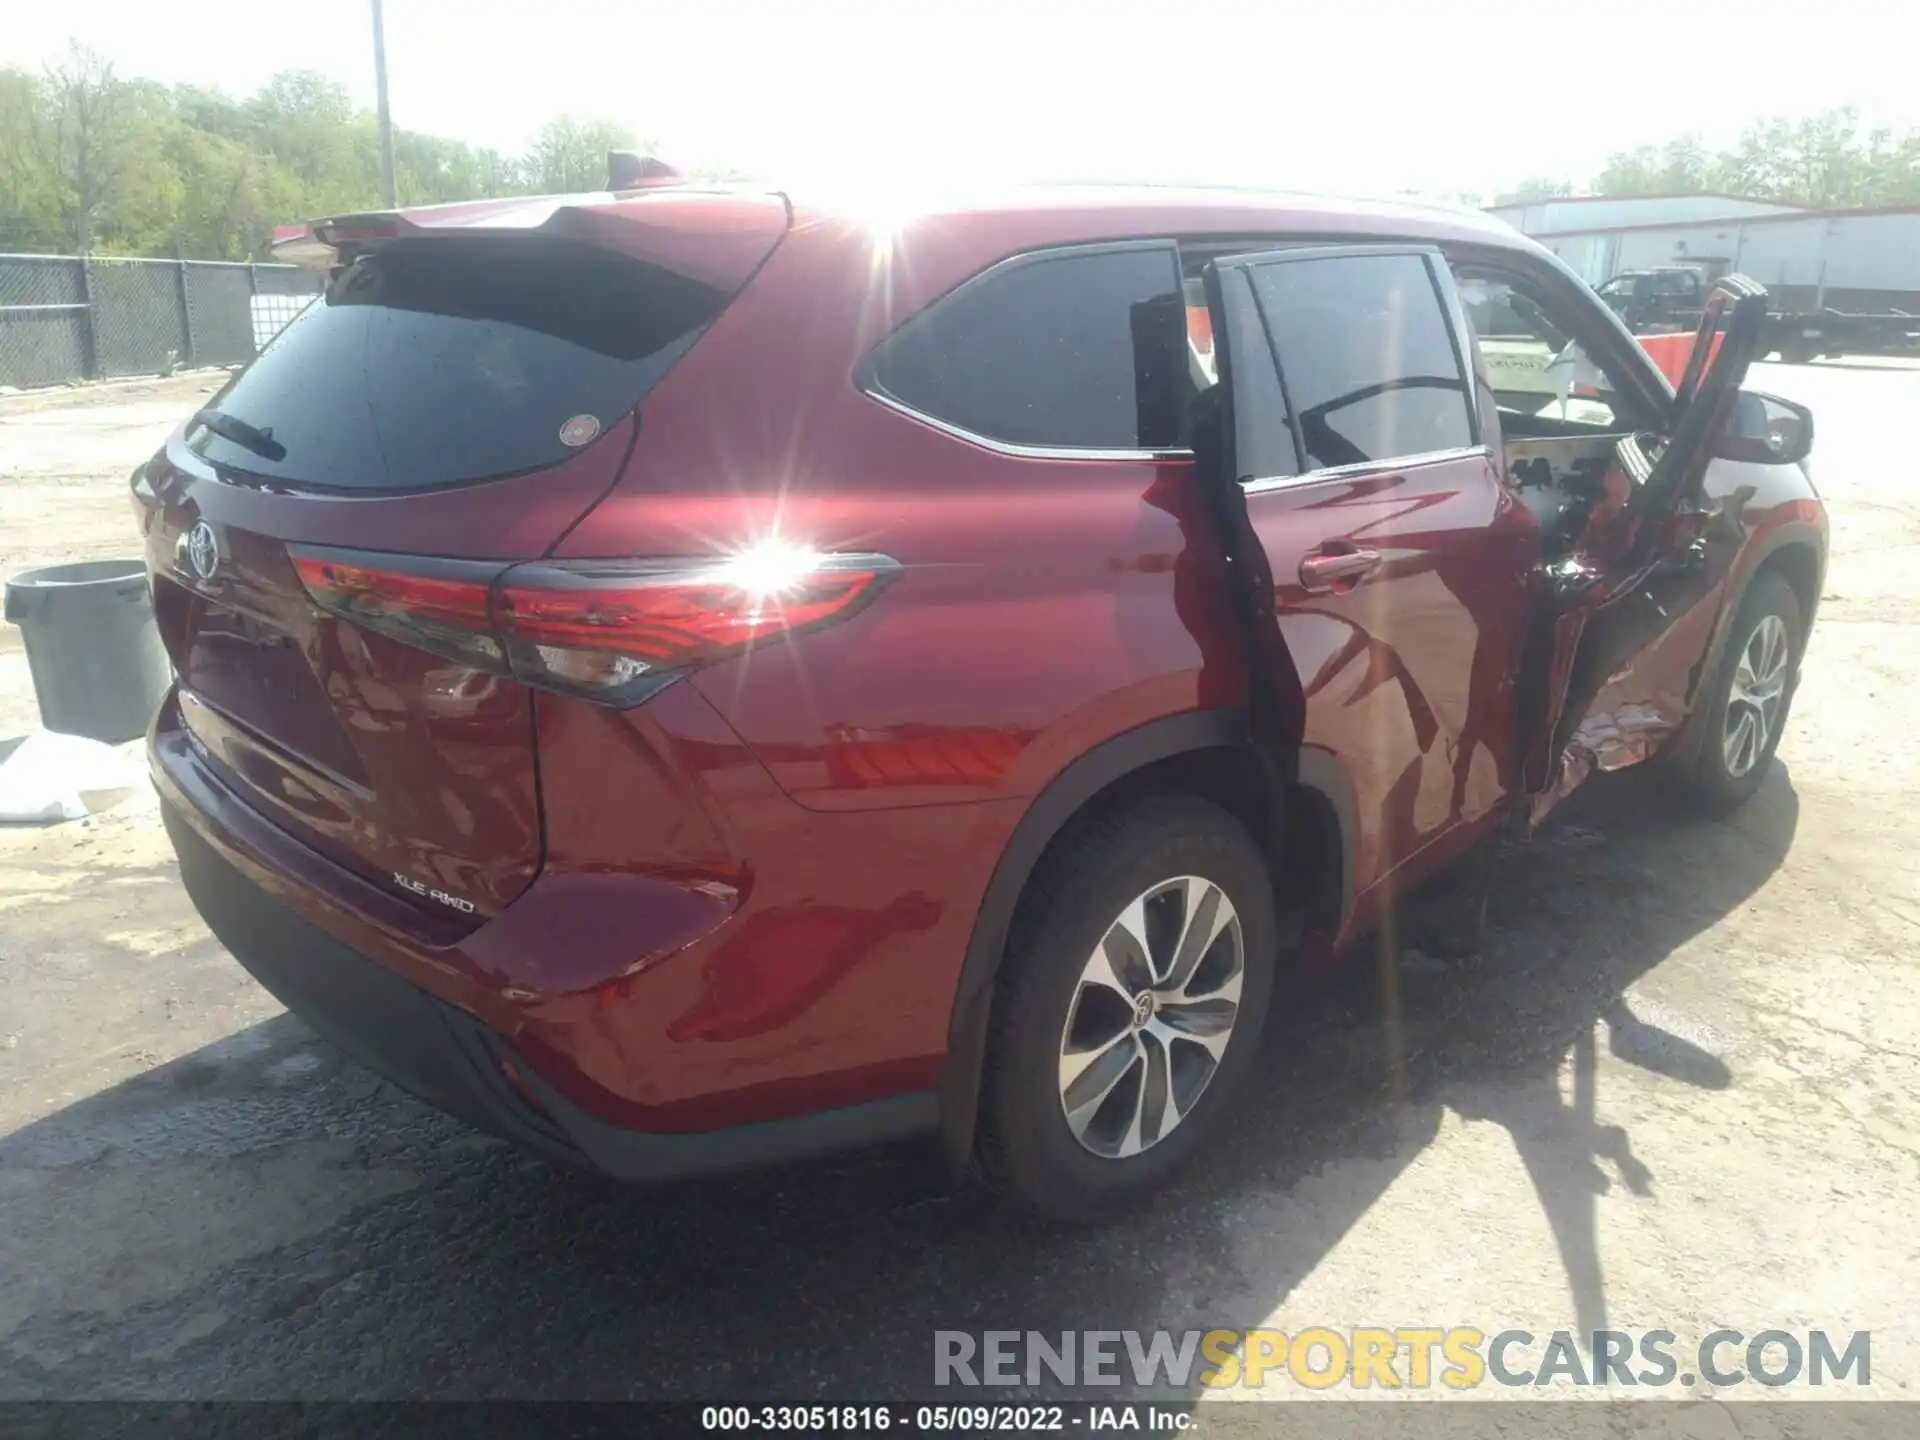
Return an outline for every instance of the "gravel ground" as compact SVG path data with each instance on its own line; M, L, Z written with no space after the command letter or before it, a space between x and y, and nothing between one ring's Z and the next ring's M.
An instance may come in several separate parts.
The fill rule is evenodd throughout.
M1821 425L1815 472L1835 515L1835 556L1797 710L1774 774L1752 805L1722 824L1677 817L1634 775L1593 782L1500 875L1492 950L1472 972L1403 966L1398 1026L1385 1020L1368 959L1282 1016L1233 1129L1155 1208L1098 1234L1039 1232L932 1189L910 1149L648 1194L561 1173L465 1132L336 1057L251 983L206 934L180 890L149 800L65 827L0 831L0 1397L887 1397L930 1390L934 1330L1472 1325L1487 1331L1665 1327L1690 1343L1712 1328L1872 1331L1872 1385L1849 1398L1920 1399L1912 1303L1920 1287L1920 1003L1914 984L1920 924L1920 758L1903 711L1920 656L1920 503L1888 461L1920 401L1920 368L1865 362L1762 368L1755 383L1814 405ZM0 401L0 566L134 553L124 476L213 381L187 377L88 396ZM34 717L17 631L0 629L0 735L19 734Z

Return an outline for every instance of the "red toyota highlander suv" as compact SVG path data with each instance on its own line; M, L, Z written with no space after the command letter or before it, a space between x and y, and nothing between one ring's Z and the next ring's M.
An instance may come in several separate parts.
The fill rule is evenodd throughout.
M667 1177L924 1133L1026 1206L1063 1219L1104 1214L1175 1170L1232 1102L1279 984L1328 963L1414 884L1539 817L1588 772L1658 759L1708 806L1737 804L1760 783L1784 723L1825 566L1825 518L1804 468L1812 421L1799 407L1739 389L1764 319L1764 292L1736 276L1717 286L1677 394L1595 294L1545 251L1497 222L1456 212L1240 193L1073 189L929 211L887 228L783 194L700 190L652 178L630 190L329 218L292 245L329 267L327 291L133 477L159 621L179 676L150 747L185 885L216 935L270 991L354 1056L444 1109L544 1154L630 1178Z

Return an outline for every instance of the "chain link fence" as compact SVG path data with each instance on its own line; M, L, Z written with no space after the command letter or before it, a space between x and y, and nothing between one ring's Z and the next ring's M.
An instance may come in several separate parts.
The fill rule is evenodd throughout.
M0 386L24 388L99 378L170 373L173 369L246 363L322 289L324 279L314 272L286 265L65 256L0 254Z

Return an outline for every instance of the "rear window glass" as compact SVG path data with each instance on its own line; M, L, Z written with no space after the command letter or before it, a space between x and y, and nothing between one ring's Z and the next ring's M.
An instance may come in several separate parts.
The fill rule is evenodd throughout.
M1473 443L1467 390L1449 327L1424 260L1411 254L1299 260L1260 265L1252 275L1265 321L1274 337L1289 398L1293 404L1309 470L1373 462L1462 447Z
M872 360L869 381L884 394L922 413L988 439L1038 447L1084 449L1162 448L1178 444L1188 382L1186 310L1181 293L1176 250L1168 244L1129 249L1043 254L987 272L915 316L883 344Z
M305 487L345 490L417 491L543 468L564 460L634 407L725 306L730 293L599 247L549 238L463 238L401 241L360 258L335 275L324 295L305 309L210 407L241 423L220 435L196 426L190 445L216 464Z

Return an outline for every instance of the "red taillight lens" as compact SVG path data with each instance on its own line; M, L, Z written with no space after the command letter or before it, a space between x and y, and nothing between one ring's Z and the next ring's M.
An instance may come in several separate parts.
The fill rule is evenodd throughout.
M495 620L515 673L528 681L619 703L634 703L679 673L745 649L763 638L795 633L847 618L865 604L898 567L884 556L826 555L783 547L765 547L726 561L589 561L538 563L513 568L495 593Z
M535 562L517 565L435 560L295 547L292 558L304 586L319 606L358 625L487 670L614 705L635 705L687 670L746 649L758 641L809 630L847 618L867 603L899 567L884 555L822 554L784 545L768 545L729 559Z
M489 596L492 585L506 567L501 563L405 559L381 554L300 549L292 551L293 563L305 589L322 608L371 630L496 673L507 673L505 652L489 626Z

